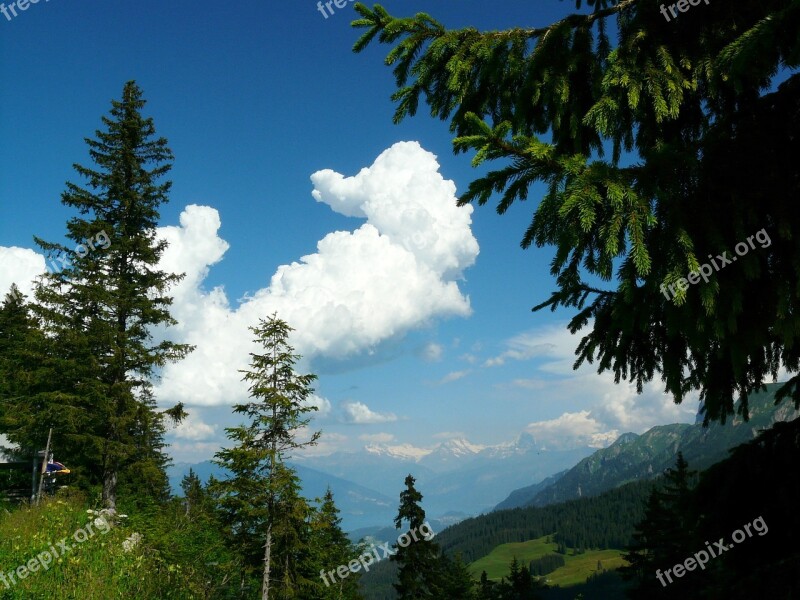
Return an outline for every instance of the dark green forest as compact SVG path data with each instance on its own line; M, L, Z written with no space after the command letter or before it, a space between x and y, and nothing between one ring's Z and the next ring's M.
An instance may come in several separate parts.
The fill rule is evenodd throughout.
M445 530L436 538L444 551L453 554L461 553L465 561L471 562L487 554L496 546L504 543L525 541L552 534L555 542L570 548L589 549L624 548L629 544L636 524L643 516L644 504L655 483L649 481L632 483L592 498L584 498L544 507L534 507L499 511L466 520Z

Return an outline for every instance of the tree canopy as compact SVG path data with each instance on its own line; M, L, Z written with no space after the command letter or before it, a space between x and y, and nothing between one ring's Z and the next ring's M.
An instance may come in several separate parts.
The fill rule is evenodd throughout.
M317 443L321 432L313 432L306 441L299 439L310 422L306 414L316 409L306 403L313 391L312 385L316 375L295 373L295 364L299 358L287 341L292 327L274 315L259 321L258 326L250 328L262 353L251 352L250 369L242 371L251 396L248 402L234 405L234 413L246 416L249 422L237 427L226 428L226 434L234 445L217 451L214 462L228 471L232 476L211 486L233 543L245 557L246 567L252 571L262 568L261 597L266 600L270 597L284 599L299 597L299 590L310 585L317 588L321 586L307 571L310 564L306 522L312 510L300 494L300 481L294 470L285 462L291 452Z
M0 349L0 378L14 382L12 390L0 390L0 426L10 440L25 449L39 449L49 427L55 427L53 444L71 460L85 483L102 483L102 495L105 506L115 509L119 482L163 498L168 494L163 436L166 415L178 420L184 415L181 405L166 413L157 411L152 387L162 366L180 360L191 351L191 346L153 339L153 330L176 324L170 313L171 297L168 290L183 277L157 268L168 243L155 235L162 205L168 202L171 183L164 179L171 169L173 156L164 138L157 137L153 120L141 115L146 102L136 82L126 82L121 100L113 101L110 114L102 118L103 128L86 140L92 166L73 165L86 187L68 181L60 202L77 213L66 222L66 244L34 238L56 269L38 278L34 301L29 305L8 297L2 308L4 326L16 333Z
M642 385L659 376L678 404L693 390L699 390L707 423L734 414L736 398L746 418L748 396L785 367L791 374L799 369L800 239L793 233L800 182L798 171L800 116L800 0L744 0L734 3L710 2L668 21L657 2L642 0L588 0L586 9L576 0L576 12L548 26L482 32L474 28L449 29L424 12L408 18L393 17L380 5L355 4L360 17L352 25L365 31L353 48L360 53L374 41L391 46L385 62L393 68L397 86L395 123L416 114L423 101L433 117L450 122L455 153L473 152L473 166L494 162L497 167L472 181L459 203L496 201L498 213L536 194L537 204L521 245L555 248L551 271L557 289L534 309L566 307L573 310L570 332L584 331L574 365L597 361L597 370ZM800 404L800 380L795 375L780 393Z

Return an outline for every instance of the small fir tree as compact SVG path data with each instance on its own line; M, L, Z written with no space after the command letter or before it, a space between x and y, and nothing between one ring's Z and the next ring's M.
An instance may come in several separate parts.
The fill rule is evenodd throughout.
M294 368L299 357L288 343L291 327L274 314L250 329L263 353L251 353L251 369L242 371L249 386L251 401L235 405L234 412L248 418L247 424L225 430L234 446L217 452L215 462L232 474L228 479L215 482L214 491L234 541L246 558L245 563L251 571L261 564L261 598L294 598L308 582L297 564L305 551L307 520L311 517L308 503L299 496L299 481L294 471L284 463L293 451L316 444L320 433L315 431L307 441L300 441L301 433L309 423L308 413L316 409L305 402L313 391L312 384L317 376L296 374Z
M395 527L400 531L406 522L405 533L401 535L394 547L397 553L389 559L397 562L399 566L395 587L399 600L418 600L434 597L433 593L439 573L437 571L438 545L431 539L425 539L420 532L426 524L425 512L421 505L423 496L415 487L415 478L409 474L405 480L405 489L400 494L400 501L398 513L395 519Z

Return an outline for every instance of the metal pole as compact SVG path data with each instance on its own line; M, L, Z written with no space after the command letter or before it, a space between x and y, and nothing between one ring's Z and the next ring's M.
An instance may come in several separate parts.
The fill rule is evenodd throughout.
M32 504L35 501L36 495L36 485L37 463L38 451L34 445L33 449L32 470L32 480L31 495L30 500Z
M52 432L52 426L49 430L47 442L44 456L42 460L42 464L39 483L36 504L38 504L41 499L44 476L46 472L48 458L49 456L51 440Z

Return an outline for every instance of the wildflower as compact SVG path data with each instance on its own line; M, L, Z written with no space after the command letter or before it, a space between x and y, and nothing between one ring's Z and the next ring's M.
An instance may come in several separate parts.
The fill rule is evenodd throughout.
M138 532L134 532L131 536L122 542L123 550L127 553L134 549L142 540L142 536Z

